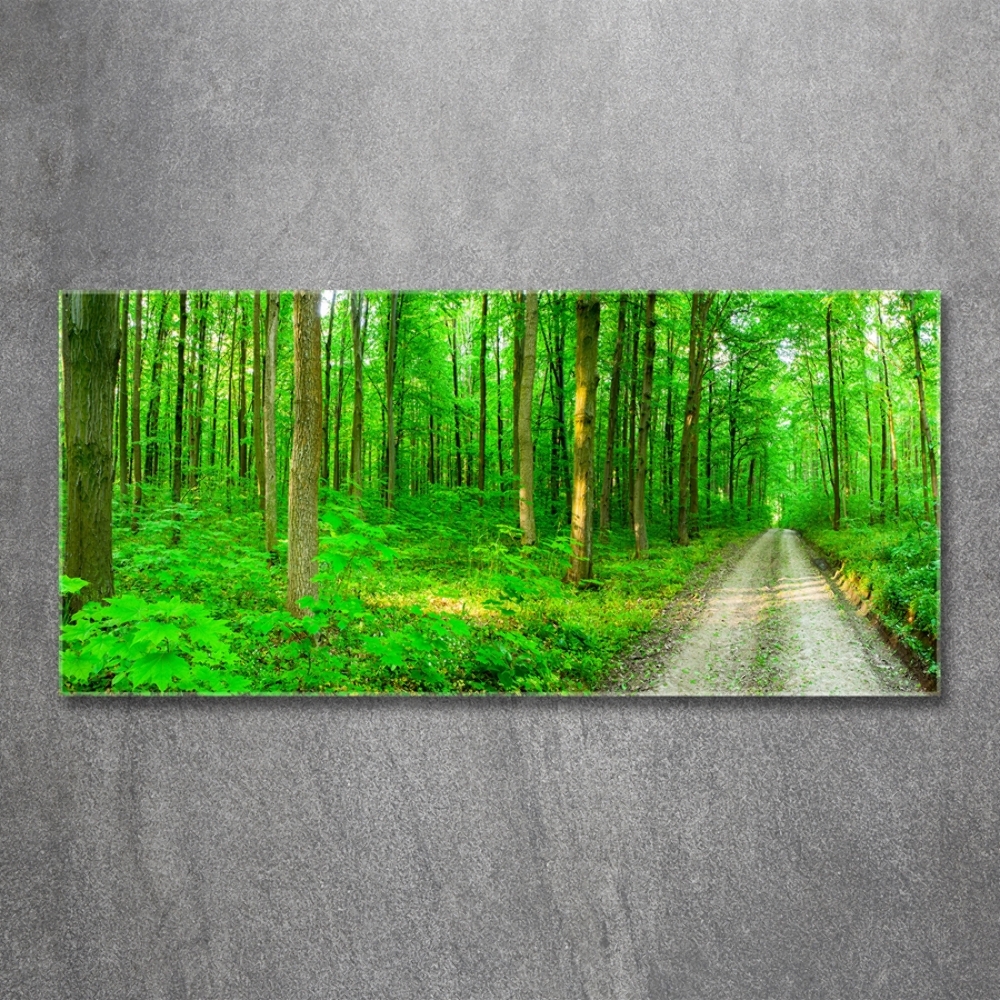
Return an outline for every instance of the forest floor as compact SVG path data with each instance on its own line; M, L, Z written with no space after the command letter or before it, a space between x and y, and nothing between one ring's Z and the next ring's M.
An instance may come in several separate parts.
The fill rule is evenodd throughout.
M674 602L657 619L652 630L637 644L623 665L634 692L657 695L898 695L922 693L920 686L894 652L884 643L873 625L857 614L811 559L798 532L771 528L734 552L712 576Z

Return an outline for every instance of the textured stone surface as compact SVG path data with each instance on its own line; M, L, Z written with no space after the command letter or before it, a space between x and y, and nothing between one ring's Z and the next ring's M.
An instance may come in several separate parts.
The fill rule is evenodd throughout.
M90 6L55 0L7 10L0 39L0 889L0 996L14 998L290 998L365 997L981 998L995 996L1000 975L998 788L998 424L1000 15L979 0L891 0L882 4L585 0L492 5L443 0L390 4L119 1ZM867 701L637 700L68 701L57 696L57 290L61 287L179 287L195 287L735 287L939 287L943 290L944 694L940 699Z

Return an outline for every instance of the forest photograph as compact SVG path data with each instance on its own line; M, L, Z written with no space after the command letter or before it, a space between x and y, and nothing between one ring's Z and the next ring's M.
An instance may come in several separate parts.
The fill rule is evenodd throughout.
M132 290L60 292L60 690L69 695L344 695L929 695L939 689L940 464L940 295L931 291L417 291Z

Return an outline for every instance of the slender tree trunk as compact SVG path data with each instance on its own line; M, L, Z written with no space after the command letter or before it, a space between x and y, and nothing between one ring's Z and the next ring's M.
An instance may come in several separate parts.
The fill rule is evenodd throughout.
M647 477L653 372L655 356L655 292L649 291L646 297L644 359L642 390L637 447L637 464L633 497L633 519L635 539L635 556L640 559L645 558L649 548L645 512L645 489Z
M879 332L878 336L879 350L882 364L883 384L886 402L887 424L889 434L890 452L890 461L893 480L895 517L898 522L900 516L898 460L894 415L888 369L881 328L881 316L879 316Z
M577 302L576 398L574 428L574 462L570 565L564 580L578 586L593 576L592 536L594 457L594 429L596 410L596 392L600 310L600 301L596 294L587 293L579 295Z
M456 486L461 487L463 483L463 457L459 397L458 350L457 328L453 319L452 323L451 336L453 385L454 399L454 424L455 446L456 480Z
M505 503L505 483L504 479L505 471L504 464L502 392L501 357L501 327L498 321L495 342L496 388L497 393L496 400L497 426L497 462L502 505Z
M299 603L305 597L318 597L318 584L312 580L317 571L315 561L318 554L318 489L323 447L322 347L319 311L320 292L299 292L294 295L294 428L289 476L288 523L288 582L286 608L288 612L301 616L304 612Z
M705 494L706 500L706 521L710 528L712 524L711 511L712 487L712 457L715 373L714 368L714 359L710 359L710 368L712 373L708 383L708 404L706 426Z
M334 426L334 489L339 492L342 486L343 477L342 472L342 455L341 440L345 377L346 339L342 331L340 343L338 373L338 388L335 407Z
M865 378L864 398L867 439L867 452L869 488L869 525L874 524L874 472L873 449L873 439L867 375L866 371Z
M172 500L176 504L180 503L182 488L182 456L184 423L183 418L183 409L185 378L185 347L187 324L187 291L181 291L179 308L180 312L180 327L177 354L177 377L174 432L172 476ZM179 511L174 514L175 520L179 520ZM179 539L175 528L174 541Z
M627 303L627 296L624 292L619 295L619 302L617 332L612 363L612 372L609 396L605 454L602 478L602 489L600 502L599 531L602 537L606 537L610 527L611 492L613 476L615 447L620 390L622 359L624 343Z
M830 437L832 449L831 463L833 496L834 503L832 525L834 531L839 531L841 515L840 476L840 465L838 451L838 431L834 376L832 338L832 302L827 305L826 318L826 341L828 376L829 392L829 408L831 427L831 433Z
M940 518L938 498L938 477L935 450L930 428L925 393L922 358L920 349L919 326L914 296L911 294L905 297L908 305L908 311L914 346L915 372L918 393L921 439L926 451L931 483L931 492L935 525L940 529Z
M518 439L518 453L520 462L519 477L519 519L522 532L522 545L535 545L537 541L534 507L534 447L532 433L532 408L537 346L538 306L538 292L527 292L525 325L522 346L522 361L519 386L520 396L517 407L518 422L516 432Z
M121 298L120 329L121 348L120 357L120 375L118 381L118 422L119 438L118 461L120 494L123 501L127 497L130 478L129 405L128 357L129 325L128 321L129 301L129 292L125 291Z
M254 291L253 309L253 348L252 363L253 367L252 390L252 410L254 467L259 507L262 512L264 508L264 495L263 426L262 389L263 384L261 346L261 301L260 290Z
M277 347L277 331L279 318L280 292L267 290L265 317L265 345L263 405L264 496L265 547L272 565L276 559L277 537L276 419L275 414Z
M436 485L435 428L433 410L428 413L429 447L427 470L427 476L428 486Z
M705 366L708 314L715 296L714 292L695 292L692 296L691 316L688 361L689 375L680 453L678 491L678 544L686 546L695 530L697 510L697 441L701 386Z
M115 458L114 437L115 383L121 352L119 297L114 293L73 293L64 293L62 342L64 387L63 394L66 459L66 526L64 552L65 575L89 582L79 593L65 597L65 613L72 615L88 602L114 596L112 554L111 507Z
M754 471L756 463L756 456L752 456L749 468L747 492L747 523L751 522L752 514L752 505L754 481Z
M514 326L513 351L514 357L513 363L512 440L512 473L515 478L514 488L519 496L520 484L518 478L520 474L520 424L519 411L523 365L523 345L525 321L525 311L524 292L513 292Z
M151 373L150 400L147 412L146 425L145 480L156 479L159 469L158 461L159 455L159 416L161 392L160 378L162 365L163 350L166 334L166 312L170 293L164 292L161 295L161 307Z
M360 498L362 494L363 462L363 343L361 315L362 309L362 300L361 293L351 293L351 319L354 375L354 401L352 421L352 434L350 482L350 495L355 498Z
M478 465L477 485L479 492L479 503L481 507L484 501L485 481L487 414L486 364L487 352L487 320L488 296L484 293L482 297L482 308L480 338L479 371L479 394L480 406L479 410Z
M238 445L239 477L241 482L245 480L249 472L247 436L246 362L247 356L247 346L244 326L241 332L240 345L239 374L238 390L239 394L237 421Z
M131 429L133 497L133 509L131 527L133 533L138 532L138 512L142 502L142 458L141 435L141 401L142 343L142 324L143 294L140 289L136 292L135 305L135 355L133 367L131 407Z
M637 406L638 386L638 359L640 339L640 324L637 312L633 309L632 332L629 355L630 373L628 389L628 458L627 483L629 503L633 502L634 494L635 474Z
M191 416L192 425L191 446L191 484L196 486L200 474L203 434L203 415L205 391L205 349L207 333L207 323L210 300L209 293L205 292L199 297L201 305L198 321L198 336L197 385L194 395L194 404Z
M398 339L398 326L403 303L403 292L392 292L390 298L389 325L385 365L386 417L386 471L387 475L386 498L387 508L392 509L395 499L397 451L395 412L395 376Z

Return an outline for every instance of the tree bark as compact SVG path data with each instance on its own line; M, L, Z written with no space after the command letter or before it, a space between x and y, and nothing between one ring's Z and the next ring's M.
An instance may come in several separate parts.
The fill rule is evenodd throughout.
M278 291L268 291L265 316L265 348L263 406L264 456L264 501L265 547L273 564L276 557L277 543L276 425L275 412L277 345L277 330L279 317L280 297Z
M132 478L133 482L133 513L131 527L133 533L138 532L138 511L142 502L142 458L141 435L141 401L140 397L142 362L142 322L143 294L141 290L136 292L135 305L135 354L133 366L131 409Z
M518 422L516 430L520 465L519 474L519 519L522 532L522 545L535 545L537 541L534 507L534 449L532 433L532 404L536 364L538 313L538 293L533 291L527 293L525 323L522 347L522 361L520 379L520 396L517 407Z
M640 559L645 558L649 549L645 511L645 487L647 478L653 373L655 354L655 311L656 295L651 290L646 296L645 315L645 337L643 357L644 363L637 446L636 464L633 498L633 519L635 539L635 556Z
M827 304L826 319L826 345L829 391L829 409L831 425L831 444L832 448L831 463L833 498L834 503L832 525L834 531L839 531L841 515L840 470L838 447L838 431L834 376L832 340L832 301Z
M88 602L114 596L112 556L111 501L114 477L114 424L115 382L121 351L117 293L64 293L62 342L63 354L67 514L64 554L65 575L88 580L88 585L75 595L66 595L66 612L72 615Z
M354 400L352 422L352 436L350 478L350 496L360 499L362 492L363 460L363 344L361 317L362 307L362 293L351 293L351 320L354 378Z
M120 358L120 376L118 380L118 418L119 440L118 460L120 493L123 501L127 496L130 477L129 416L128 346L129 336L128 324L129 292L125 291L121 297L120 328L121 347Z
M453 319L450 340L451 345L454 403L455 466L456 472L456 486L461 487L463 483L463 459L459 396L458 351L457 327Z
M318 584L312 580L317 571L315 563L318 552L318 488L322 457L323 412L321 327L319 313L320 292L295 292L293 311L294 319L294 428L289 474L288 526L288 582L286 610L295 615L304 615L299 603L303 597L318 597Z
M513 364L512 449L512 473L516 480L520 475L520 429L519 409L521 394L521 384L523 368L523 345L525 322L525 308L524 293L519 291L513 294L514 314L514 341L513 346L514 360ZM514 488L519 494L520 484L515 480Z
M610 527L611 494L614 464L615 441L618 429L617 424L621 379L621 372L628 296L624 292L619 295L618 325L612 364L612 371L609 397L605 452L600 503L599 526L599 533L605 538Z
M403 293L392 291L390 297L389 325L385 365L386 421L386 473L387 477L386 494L386 505L388 509L393 509L395 497L397 452L395 409L395 376L398 335L399 317L403 302Z
M486 361L487 355L487 322L488 296L484 292L482 299L479 364L479 400L478 455L477 486L479 493L479 505L483 506L485 489L487 413Z
M264 508L263 418L262 395L263 381L261 367L261 305L260 290L254 291L253 309L253 346L252 363L253 367L252 390L252 412L254 464L256 485L260 510Z
M180 502L182 490L182 478L183 420L183 409L185 378L185 346L187 326L187 291L181 291L179 308L180 314L180 326L177 353L177 378L175 412L172 473L172 499L175 505ZM179 520L179 511L175 511L175 520ZM174 541L179 539L175 528Z
M600 310L600 301L596 294L586 293L578 296L576 311L577 338L573 492L570 565L565 578L567 582L577 585L593 577L592 533L594 458L594 429L596 410L596 392Z
M940 519L938 497L938 480L935 450L930 429L925 394L922 357L920 348L919 325L914 296L910 294L904 297L908 307L908 315L913 339L915 362L915 376L917 385L920 421L921 439L926 451L931 483L931 493L935 525L940 529Z
M678 544L685 546L689 544L690 536L689 528L693 525L697 509L697 440L701 387L707 355L707 338L708 314L716 293L712 292L695 292L692 297L688 359L689 374L680 452L678 483Z
M166 336L166 313L170 294L164 291L161 295L161 307L151 373L150 401L147 412L146 423L145 479L150 480L157 477L159 470L159 417L161 393L160 377L162 367L163 347Z

